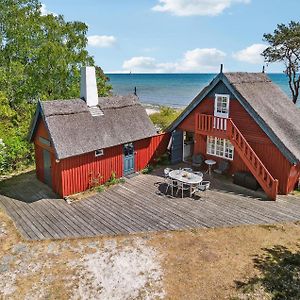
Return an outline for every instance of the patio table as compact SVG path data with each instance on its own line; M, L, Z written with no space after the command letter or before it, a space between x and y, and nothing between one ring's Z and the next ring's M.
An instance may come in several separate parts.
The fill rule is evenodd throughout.
M203 176L189 172L182 170L174 170L169 173L169 177L174 180L176 180L182 183L186 184L190 186L190 196L192 196L193 190L193 186L197 185L201 183L203 179Z
M208 169L207 171L210 176L211 176L212 172L211 173L212 167L212 166L216 164L216 161L215 161L211 159L207 159L209 160L205 160L205 164L208 165Z

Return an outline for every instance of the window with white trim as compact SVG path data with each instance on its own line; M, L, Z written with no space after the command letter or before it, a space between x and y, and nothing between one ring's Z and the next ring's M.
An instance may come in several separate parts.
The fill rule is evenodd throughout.
M234 152L234 147L229 140L219 138L210 136L208 136L207 139L207 154L208 154L220 157L231 160L233 160Z
M95 157L103 156L104 154L104 150L102 149L97 149L99 150L95 150Z
M229 110L229 95L223 94L216 94L215 97L215 114L216 116L220 116L227 115L228 118Z

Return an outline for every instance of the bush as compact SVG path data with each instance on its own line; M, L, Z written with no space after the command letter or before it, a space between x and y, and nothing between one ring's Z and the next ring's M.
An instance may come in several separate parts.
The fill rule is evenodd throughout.
M154 168L153 167L152 165L148 165L147 167L142 170L142 174L148 174L152 172Z
M1 143L0 148L0 173L3 174L11 172L17 170L21 170L28 166L33 164L34 159L33 158L33 146L21 137L17 135L7 136L5 139L0 139Z
M164 154L159 157L158 157L156 161L157 165L164 165L162 166L168 165L170 164L169 155L170 154L166 153Z
M104 185L100 185L96 187L96 191L100 193L104 191L105 190L105 186Z
M116 178L116 174L117 173L113 172L112 171L110 179L105 183L105 187L106 185L107 187L121 183L124 183L125 182L124 178Z
M181 111L181 110L176 109L169 107L162 106L160 109L160 111L149 116L155 126L161 130L164 130L180 115Z

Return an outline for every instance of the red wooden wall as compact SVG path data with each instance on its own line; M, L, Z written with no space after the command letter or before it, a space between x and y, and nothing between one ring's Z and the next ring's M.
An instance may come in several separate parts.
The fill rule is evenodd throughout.
M135 156L135 171L139 171L145 168L149 163L153 161L153 159L158 157L165 153L169 142L170 136L170 134L166 133L162 134L160 134L149 139L145 139L134 142Z
M123 176L123 145L119 145L114 147L104 149L104 155L96 158L93 152L61 160L62 182L62 192L61 196L65 196L84 191L90 187L91 177L95 178L101 176L100 184L106 182L114 171L118 178ZM135 160L135 171L139 171L146 167L152 160L165 152L169 141L169 134L161 134L156 136L134 142Z
M111 176L112 172L116 173L116 177L121 177L123 173L123 149L122 145L104 149L104 155L96 157L94 151L85 154L72 157L61 160L62 184L62 197L84 191L91 187L91 183L93 179L99 178L101 184L107 181Z
M300 165L294 166L288 161L257 124L237 100L231 98L230 101L229 117L232 119L251 146L268 169L274 178L279 179L279 193L286 194L293 190L300 175ZM214 115L214 97L208 97L202 101L178 127L180 130L195 132L195 114L198 113ZM196 135L196 140L194 152L196 153L200 153L206 157L212 158L217 161L221 159L206 154L206 137L198 135ZM237 153L235 151L234 159L231 163L230 173L247 170L247 167Z
M104 149L104 156L95 157L94 151L89 153L56 161L55 156L54 147L48 147L40 142L38 138L42 137L50 141L49 136L44 122L40 120L34 138L36 166L36 172L38 179L44 182L44 174L43 149L49 150L51 158L52 187L55 192L61 196L65 196L87 190L90 186L93 179L99 178L101 183L107 182L113 172L119 177L123 176L123 145L119 145L114 147ZM134 142L135 158L135 171L139 171L146 167L153 159L165 153L169 141L170 135L166 133Z
M36 173L37 177L40 181L45 182L44 177L44 171L43 150L45 149L50 152L51 162L51 168L52 186L53 190L60 195L62 193L61 174L61 169L60 164L56 162L55 154L52 145L49 147L39 141L39 137L42 137L50 141L49 135L44 123L40 118L37 128L34 139L35 154L36 168Z

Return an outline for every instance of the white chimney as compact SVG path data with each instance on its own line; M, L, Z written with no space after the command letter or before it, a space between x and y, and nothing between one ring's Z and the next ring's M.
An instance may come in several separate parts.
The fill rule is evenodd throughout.
M81 70L81 80L80 93L80 97L84 99L89 107L93 107L98 105L98 93L97 89L96 76L95 67L82 67Z

